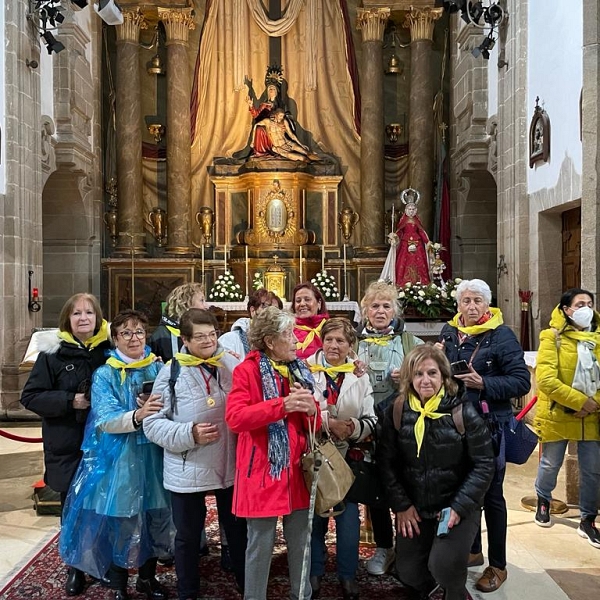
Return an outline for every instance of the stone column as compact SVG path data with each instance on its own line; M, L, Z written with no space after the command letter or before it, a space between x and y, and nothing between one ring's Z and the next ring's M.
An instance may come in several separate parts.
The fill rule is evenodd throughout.
M361 247L373 247L384 243L384 150L383 57L383 35L390 12L390 8L363 9L359 8L357 15L357 27L362 31L362 53L361 86L363 92L361 98L362 107L361 114L361 196L360 203Z
M136 255L145 255L143 213L142 178L142 127L141 92L139 62L139 32L148 26L140 9L123 11L124 24L116 26L116 141L117 163L118 221L119 232L129 235L120 235L115 254L130 256L132 245Z
M402 26L411 30L411 69L409 115L409 184L420 193L419 216L430 236L433 232L434 127L433 110L433 82L431 65L432 41L435 22L443 13L443 8L426 8L422 9L411 7Z
M168 254L181 255L192 254L191 237L191 150L190 105L191 88L189 62L187 50L189 31L195 28L191 8L181 9L164 9L159 7L159 18L165 25L167 54L166 68L167 74L167 108L166 131L167 165L167 227L168 241L166 250Z

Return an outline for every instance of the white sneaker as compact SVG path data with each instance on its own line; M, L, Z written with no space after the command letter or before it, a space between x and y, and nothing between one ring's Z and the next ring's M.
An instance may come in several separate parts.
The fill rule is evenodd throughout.
M394 563L395 559L395 552L394 548L385 549L377 547L373 556L370 560L367 561L366 567L367 571L370 575L379 576L386 573Z

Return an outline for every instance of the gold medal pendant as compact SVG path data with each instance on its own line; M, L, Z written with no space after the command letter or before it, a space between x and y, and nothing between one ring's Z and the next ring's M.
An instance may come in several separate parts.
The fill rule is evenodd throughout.
M216 403L214 398L213 398L210 396L209 395L206 402L209 407L214 407Z

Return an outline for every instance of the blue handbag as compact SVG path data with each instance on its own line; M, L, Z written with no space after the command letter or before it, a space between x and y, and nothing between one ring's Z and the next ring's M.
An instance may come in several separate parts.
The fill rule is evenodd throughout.
M527 461L535 449L539 441L538 437L522 419L525 415L537 401L537 397L534 397L530 403L517 416L513 416L508 424L504 427L505 441L505 454L506 462L521 465Z

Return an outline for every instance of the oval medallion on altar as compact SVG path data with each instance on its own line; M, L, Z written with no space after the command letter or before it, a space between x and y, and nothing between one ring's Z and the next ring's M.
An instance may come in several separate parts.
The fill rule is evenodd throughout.
M286 206L282 199L276 197L272 199L267 203L265 211L265 221L269 230L275 233L279 233L284 231L286 227L288 218Z

